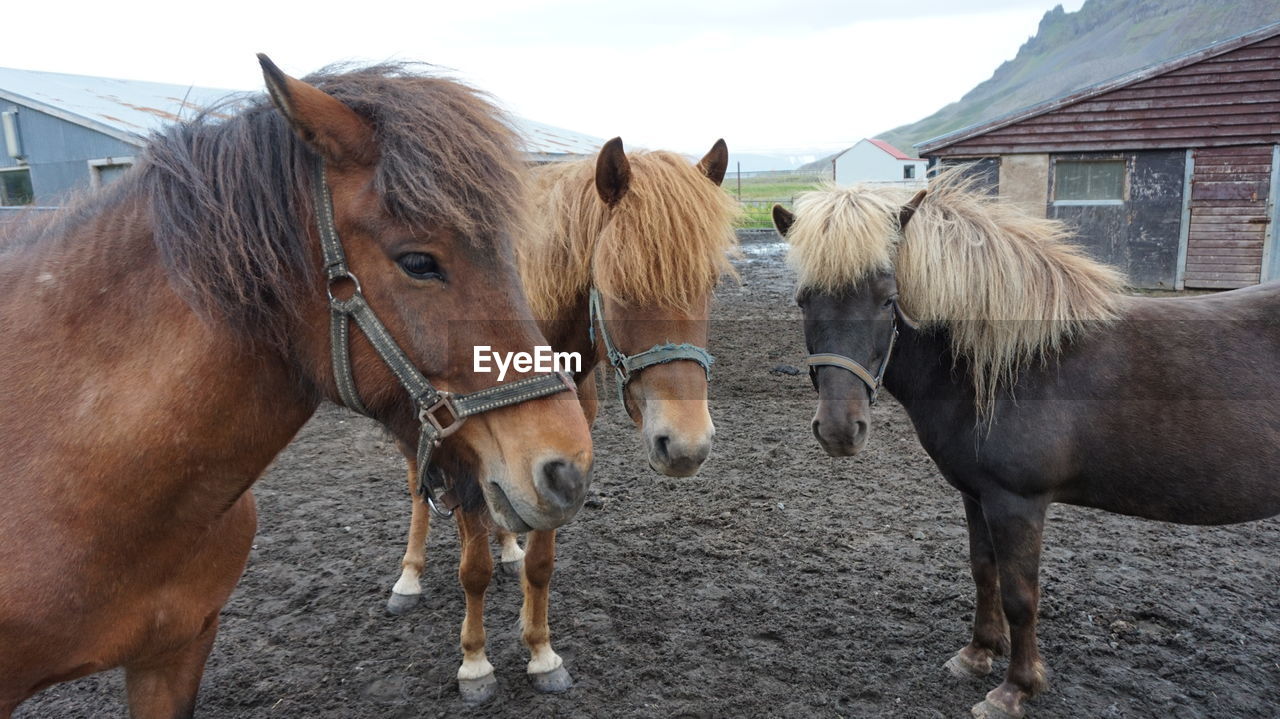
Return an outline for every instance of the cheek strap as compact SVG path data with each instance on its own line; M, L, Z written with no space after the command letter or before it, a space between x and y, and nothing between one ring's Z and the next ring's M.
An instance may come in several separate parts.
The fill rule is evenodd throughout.
M831 366L844 369L855 375L868 388L871 404L875 405L878 400L878 392L883 382L883 378L891 359L899 334L898 321L915 330L918 324L903 312L898 302L893 300L894 318L888 348L874 373L852 358L835 353L816 353L806 356L805 362L810 372L811 379L817 389L816 367Z

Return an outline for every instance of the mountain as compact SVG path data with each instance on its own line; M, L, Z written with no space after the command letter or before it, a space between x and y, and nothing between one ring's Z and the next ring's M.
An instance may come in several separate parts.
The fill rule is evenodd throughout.
M790 170L799 164L811 161L826 154L826 150L798 150L789 152L757 153L744 153L730 152L729 170L730 174L740 168L742 172Z
M1035 34L1020 48L1015 58L1002 64L991 77L931 116L877 135L912 155L914 144L1012 112L1253 30L1280 21L1280 1L1268 0L1087 0L1078 12L1066 13L1060 5L1044 15ZM829 166L830 156L802 167L816 169Z

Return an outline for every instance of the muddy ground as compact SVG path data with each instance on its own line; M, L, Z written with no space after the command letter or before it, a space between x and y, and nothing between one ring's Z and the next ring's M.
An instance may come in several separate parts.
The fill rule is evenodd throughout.
M973 600L961 503L920 448L905 413L890 399L877 406L869 449L853 460L826 458L808 431L814 399L806 376L770 373L777 364L798 365L804 350L788 275L773 245L753 244L739 264L744 283L722 287L715 310L713 413L718 430L716 450L698 478L659 478L647 468L637 437L616 402L605 405L595 429L597 461L590 505L561 534L550 616L555 646L579 683L568 695L537 696L526 683L517 625L519 583L497 575L488 604L490 655L502 686L498 699L478 711L462 707L454 684L463 596L456 582L456 529L438 522L430 538L426 598L420 610L400 619L385 615L383 601L396 576L409 514L399 457L369 422L332 407L322 409L257 486L261 528L246 574L227 608L200 695L198 717L490 717L961 717L998 682L953 679L941 666L966 641ZM1223 528L1181 527L1055 506L1046 537L1040 641L1053 678L1050 690L1030 705L1032 717L1280 717L1280 520ZM121 676L111 673L55 687L23 706L18 717L124 717Z

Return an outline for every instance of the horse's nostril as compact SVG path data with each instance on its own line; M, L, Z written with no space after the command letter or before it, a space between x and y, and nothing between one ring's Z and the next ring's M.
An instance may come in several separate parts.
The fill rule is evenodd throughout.
M559 460L547 462L543 466L543 486L547 497L554 504L562 508L570 508L575 506L585 491L586 475L574 464Z
M655 452L658 458L665 462L670 460L669 444L670 440L669 436L665 435L660 435L655 438L654 443Z

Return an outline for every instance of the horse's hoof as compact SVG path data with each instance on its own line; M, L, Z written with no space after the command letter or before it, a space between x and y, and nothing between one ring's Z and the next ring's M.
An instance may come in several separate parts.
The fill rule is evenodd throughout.
M485 703L495 696L497 688L497 681L493 672L475 679L458 679L459 692L463 702L469 705L477 705Z
M528 674L529 678L536 691L543 693L562 693L568 691L573 685L572 677L564 667L560 666L549 672L538 674Z
M983 678L992 672L992 664L989 658L985 664L974 663L963 656L963 652L958 652L943 665L951 674L962 679Z
M1015 714L993 703L987 698L982 701L971 709L971 715L977 719L1022 719L1026 713L1022 710L1018 709Z
M523 569L523 559L510 562L499 562L499 565L503 574L517 579L521 577Z
M399 616L407 613L416 607L421 600L421 594L413 594L409 595L392 592L392 593L386 604L386 609L390 614Z

